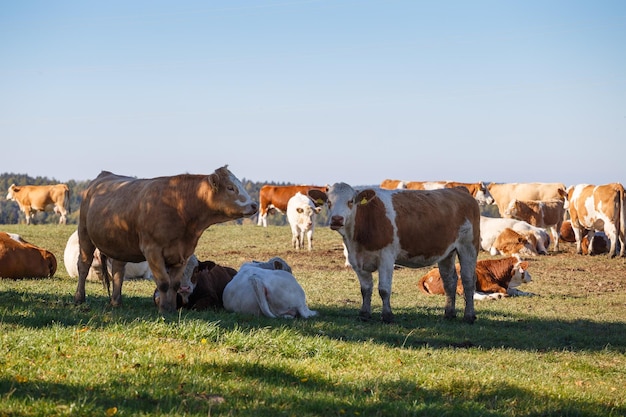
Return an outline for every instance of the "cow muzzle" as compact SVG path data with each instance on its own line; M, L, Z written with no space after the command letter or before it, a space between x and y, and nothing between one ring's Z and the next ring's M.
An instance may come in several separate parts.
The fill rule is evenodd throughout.
M337 230L343 227L344 225L344 218L341 216L332 216L331 219L330 226L331 230Z

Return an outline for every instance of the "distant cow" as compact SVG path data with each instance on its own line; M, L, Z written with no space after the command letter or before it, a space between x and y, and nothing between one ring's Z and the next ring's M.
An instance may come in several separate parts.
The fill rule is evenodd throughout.
M36 186L34 185L19 185L12 184L9 188L6 198L17 202L21 211L23 212L26 218L26 223L30 224L37 211L53 211L60 214L59 224L66 224L66 216L70 211L70 192L67 184L45 185Z
M507 256L516 255L525 257L538 255L536 240L535 236L530 231L525 234L519 233L512 229L507 227L499 234L493 243L489 251L491 255L505 255Z
M476 269L476 291L474 300L496 299L508 296L527 296L534 294L521 291L517 288L523 283L527 283L531 282L531 277L528 271L528 261L522 261L519 257L514 256L505 258L493 260L481 260L477 262ZM438 268L435 268L420 278L418 288L423 292L429 295L444 295L443 283ZM457 294L463 295L463 287L457 284ZM461 271L458 263L456 266L457 272Z
M383 303L382 312L382 322L393 322L393 315L390 302L393 273L395 264L413 268L422 267L436 263L443 272L446 289L445 317L455 317L455 304L457 276L454 266L457 255L461 264L461 278L465 291L465 306L464 319L470 323L475 321L474 302L474 274L480 242L480 215L478 203L466 190L456 188L428 191L406 190L391 190L367 188L359 191L344 183L336 183L328 191L328 201L330 213L330 227L341 235L348 252L349 260L358 277L361 286L362 304L359 317L364 320L371 319L371 299L373 291L373 272L378 270L379 280L378 290Z
M64 252L64 264L67 272L70 278L76 278L79 276L78 269L78 261L80 250L78 236L78 231L74 231L68 239ZM128 262L125 268L124 279L142 278L143 279L153 279L152 274L146 261L136 263ZM103 280L101 258L100 252L97 248L94 253L94 258L88 273L87 280L102 282ZM111 270L112 260L107 261L109 271Z
M533 200L524 200L512 199L506 209L504 215L505 218L511 218L525 221L534 226L542 228L550 229L554 242L553 247L554 251L559 251L559 239L561 226L566 212L563 199L555 199L543 201Z
M598 231L594 231L591 234L588 230L583 236L581 240L581 250L583 255L589 254L594 255L608 253L610 246L610 241L604 232ZM560 234L561 240L572 243L576 242L575 235L570 220L565 220L560 229ZM593 235L592 236L590 245L589 234Z
M379 187L387 189L401 189L424 190L432 190L446 188L463 187L467 189L477 201L480 205L493 204L494 200L491 196L487 187L482 181L476 183L472 183L449 181L410 181L384 180Z
M80 253L78 264L79 276L77 288L74 298L76 303L85 302L85 281L92 263L96 247L105 256L112 259L113 285L111 304L116 307L121 304L122 286L125 266L127 262L147 261L158 289L161 293L159 311L170 312L176 310L176 296L179 291L186 302L192 286L192 282L180 282L188 261L192 255L203 232L211 225L255 214L258 206L251 199L239 180L225 166L208 175L193 175L189 174L149 179L139 179L117 175L104 171L89 184L81 204L78 230Z
M223 301L224 307L227 311L260 315L272 318L294 318L298 316L308 318L317 315L317 312L309 309L306 303L305 292L290 271L282 268L287 264L279 258L274 258L273 262L262 264L251 262L242 265L237 273L226 286L223 293ZM278 269L267 269L268 265Z
M562 193L567 189L563 183L536 183L490 183L487 187L497 206L501 217L505 217L505 212L512 199L516 199L525 201L530 200L536 200L543 201L557 199L563 199Z
M294 186L290 185L286 186L281 186L265 185L260 189L259 196L259 205L258 224L267 227L267 213L274 210L284 213L287 211L287 205L290 198L298 192L307 195L308 191L313 189L326 192L329 188L326 186L304 185ZM314 201L317 207L324 204L324 201Z
M535 236L536 250L538 254L547 255L547 249L550 245L550 236L546 230L532 225L524 221L514 219L500 218L494 218L481 215L480 220L481 235L480 233L481 249L491 253L491 249L496 239L506 228L510 228L517 232L526 236L529 231Z
M305 244L305 237L308 244L308 250L312 251L312 244L316 215L321 211L321 207L317 207L309 197L298 191L294 196L289 199L287 207L287 217L291 228L292 236L292 244L295 249L303 249Z
M57 260L53 253L30 243L22 239L18 240L4 232L0 232L0 277L17 279L24 278L47 278L51 277L55 274L57 267Z
M625 239L626 215L624 211L624 201L625 197L624 188L620 183L609 183L611 184L599 185L580 184L570 187L567 191L567 198L569 205L569 214L577 245L577 253L582 254L582 238L588 229L591 233L590 240L593 235L593 231L597 230L605 232L610 242L610 248L608 254L609 258L616 257L618 241L620 248L619 256L624 258L626 251Z

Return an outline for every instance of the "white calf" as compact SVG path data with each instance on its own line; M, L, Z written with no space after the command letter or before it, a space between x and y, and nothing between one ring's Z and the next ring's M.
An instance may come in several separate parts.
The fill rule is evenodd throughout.
M232 312L262 315L272 318L294 318L299 315L304 318L315 316L318 312L308 309L304 291L291 273L281 267L281 263L276 261L268 265L279 269L264 269L268 264L252 263L243 264L238 272L226 286L223 293L223 304L225 309Z
M305 235L308 243L308 251L312 250L312 241L316 215L321 211L321 207L317 207L309 197L299 192L289 199L287 206L287 216L292 232L292 244L295 249L304 249Z

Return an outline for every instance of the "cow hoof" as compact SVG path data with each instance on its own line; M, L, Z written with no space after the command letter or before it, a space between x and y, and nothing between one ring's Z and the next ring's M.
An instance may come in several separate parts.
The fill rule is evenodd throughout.
M476 320L476 315L468 315L464 316L464 321L468 323L469 324L473 324Z
M361 321L366 322L371 321L371 313L364 312L360 312L358 316L358 319Z
M394 317L393 313L383 313L382 316L382 322L386 324L389 324L394 322Z

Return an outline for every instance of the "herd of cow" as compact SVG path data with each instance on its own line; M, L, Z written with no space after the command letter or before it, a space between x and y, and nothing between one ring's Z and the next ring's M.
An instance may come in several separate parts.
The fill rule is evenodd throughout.
M257 206L237 178L224 166L209 175L182 175L144 179L121 176L104 171L90 183L82 198L77 229L67 242L63 260L69 275L78 279L74 302L85 303L85 280L92 276L111 287L110 304L117 307L122 301L122 285L126 277L153 278L156 288L153 299L160 312L171 312L181 308L217 308L272 317L311 317L317 313L307 308L304 291L293 275L290 266L278 256L266 262L248 262L237 270L207 261L198 261L193 253L203 232L214 224L258 214L258 225L267 226L267 215L276 211L286 214L291 228L293 248L312 250L315 217L324 206L328 209L331 229L337 231L343 239L345 262L357 273L363 302L358 316L365 321L371 319L371 299L374 287L373 272L378 271L378 291L382 301L382 321L394 321L390 300L394 267L402 266L415 268L438 265L419 280L419 288L426 294L445 294L445 317L454 318L456 294L465 297L464 321L475 321L474 300L512 295L529 295L516 287L531 280L523 257L559 251L559 240L575 241L578 254L608 253L608 257L625 256L624 187L620 184L566 186L560 183L471 183L386 180L376 187L353 187L342 182L329 186L262 186ZM0 276L9 278L50 277L57 271L55 255L14 235L0 232ZM36 211L55 210L64 224L69 207L69 189L63 184L47 186L11 186L6 197L17 202L29 222ZM480 205L497 204L501 218L481 216ZM480 249L503 258L477 261Z

